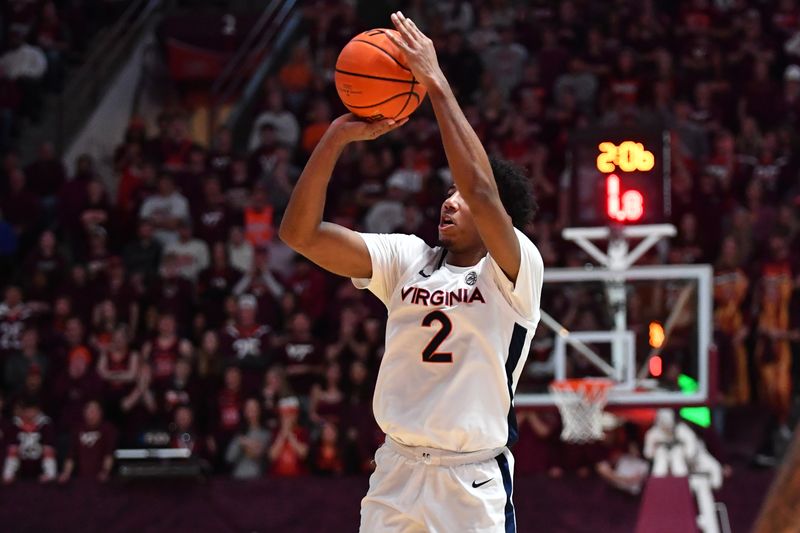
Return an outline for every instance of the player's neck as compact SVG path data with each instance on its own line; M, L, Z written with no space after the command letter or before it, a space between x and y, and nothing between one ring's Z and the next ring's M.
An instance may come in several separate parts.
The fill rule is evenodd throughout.
M447 250L447 254L445 259L448 264L459 267L466 267L476 265L487 253L487 248L481 247L477 249L463 250L457 252L450 249Z

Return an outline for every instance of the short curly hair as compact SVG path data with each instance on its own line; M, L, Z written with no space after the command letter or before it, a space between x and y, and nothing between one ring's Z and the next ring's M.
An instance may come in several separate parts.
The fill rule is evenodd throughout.
M532 182L521 168L507 160L491 157L490 163L497 186L502 204L512 220L512 224L520 230L531 221L538 210L538 205L533 190Z

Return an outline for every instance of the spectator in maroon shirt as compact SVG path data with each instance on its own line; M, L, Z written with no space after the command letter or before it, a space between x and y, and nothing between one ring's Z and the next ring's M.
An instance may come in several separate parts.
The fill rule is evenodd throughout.
M294 271L286 282L287 287L291 289L298 297L299 307L314 320L318 319L326 309L327 291L325 275L319 268L303 256L298 254L295 258Z
M189 405L180 405L175 409L172 421L169 426L170 432L170 448L186 449L190 451L192 457L207 458L209 453L207 441L196 427L195 422L194 409Z
M289 324L289 335L282 347L277 352L277 359L285 369L289 383L296 394L305 399L309 397L312 385L322 377L324 357L322 346L314 338L311 331L311 321L307 314L300 312L294 315Z
M84 247L90 240L95 233L97 228L102 228L107 234L112 230L113 216L112 210L106 192L104 184L98 179L88 181L86 201L78 213L82 229L81 241Z
M225 358L226 364L235 365L241 370L243 383L242 387L246 395L256 395L262 383L262 379L270 359L271 328L257 321L257 302L254 296L246 294L239 297L237 307L236 321L223 329L219 334L221 352Z
M58 220L69 236L77 235L80 230L80 212L86 204L88 196L88 183L96 177L93 158L87 154L81 154L77 160L73 177L65 182L58 193Z
M104 482L108 480L113 464L113 453L116 447L117 432L112 425L104 421L102 408L97 401L88 401L84 407L83 412L83 423L74 430L71 437L70 448L61 473L58 479L58 483L65 483L73 476L79 479L93 480Z
M97 366L98 375L104 382L104 392L107 405L114 406L109 414L115 422L120 422L119 403L134 384L137 378L140 361L139 352L130 348L130 329L124 324L118 326L113 332L110 344L101 352Z
M112 340L113 333L122 322L118 316L117 307L114 301L110 299L106 299L99 302L94 309L90 332L88 338L89 344L95 352L99 354L107 349Z
M184 169L175 173L175 181L182 194L186 197L190 205L197 205L202 200L203 194L203 182L207 172L207 156L205 151L202 147L195 145L189 150L186 164Z
M7 451L3 471L3 483L7 485L13 483L18 477L31 478L37 478L41 483L51 482L56 478L57 468L54 445L55 437L52 421L41 410L39 403L32 399L23 399L16 408L16 413L6 439Z
M284 369L278 365L273 365L267 371L265 375L263 388L261 392L263 411L264 424L269 430L274 431L278 426L278 405L281 399L293 396L295 395L288 383Z
M337 362L332 362L327 365L324 378L321 383L315 383L312 387L310 396L309 415L310 420L316 424L321 424L325 422L333 424L340 424L342 417L342 412L344 408L345 395L342 389L342 378L341 365Z
M57 420L57 427L60 433L69 431L81 423L84 404L90 400L101 400L103 396L103 383L91 366L91 357L88 350L74 350L70 355L66 374L57 378L53 391L54 411L58 413Z
M180 269L176 257L172 255L167 255L162 259L161 276L152 287L150 301L154 308L160 312L172 314L175 318L177 324L184 328L188 327L194 306L195 290L192 282L180 276Z
M208 155L208 165L210 170L217 176L221 178L223 182L227 180L232 162L234 157L234 151L231 130L223 126L218 129L214 137L212 144L212 148Z
M123 442L127 445L139 445L139 438L142 431L154 425L157 413L156 395L152 386L152 372L149 365L143 364L139 366L138 376L135 383L131 385L129 390L120 402L120 409L124 417L123 434Z
M282 280L278 274L269 268L269 250L265 247L258 247L255 251L252 267L245 275L241 277L232 290L232 294L237 296L245 294L250 294L256 298L258 305L258 321L274 327L277 321L279 312L279 303L286 289Z
M85 266L81 264L74 264L71 268L67 277L61 286L58 291L59 296L68 298L72 305L72 309L75 315L86 323L91 319L91 313L95 302L92 296L93 292Z
M194 203L194 227L197 237L203 240L210 246L216 243L226 241L231 226L235 217L227 205L225 197L222 191L219 178L212 176L206 178L203 183L203 199Z
M157 326L158 330L157 335L142 345L142 358L152 369L153 384L158 388L165 386L173 379L176 363L181 358L188 358L192 356L193 348L189 340L182 338L178 331L176 317L166 312L159 317Z
M173 376L170 382L162 387L158 393L158 399L162 414L167 419L171 419L174 412L179 406L188 405L198 405L201 393L197 383L193 376L192 362L186 358L179 358L175 365Z
M213 431L211 450L215 455L218 451L222 454L227 448L231 439L241 425L241 414L244 398L242 390L242 374L238 367L230 366L225 369L223 377L223 387L216 395L211 406L211 427Z
M200 309L205 319L206 327L217 328L221 326L225 316L224 311L224 304L226 299L231 292L236 281L239 277L239 273L229 266L225 243L218 242L212 247L211 266L200 274L198 286Z
M66 171L62 162L57 158L53 144L46 141L39 146L37 158L24 169L27 180L28 189L39 197L48 208L53 207L57 195L66 181Z
M234 209L238 211L242 211L248 203L249 197L253 187L254 179L253 175L250 173L247 161L236 156L232 161L227 179L226 179L224 188L227 202Z
M168 172L179 172L185 170L189 162L189 158L192 151L196 146L190 137L188 126L185 118L180 116L175 116L170 120L169 127L169 137L163 148L163 165Z
M313 473L323 476L340 476L344 471L344 454L338 427L334 424L326 421L322 426L318 439L313 443L310 455L311 468Z
M60 249L54 232L50 230L46 230L40 235L37 247L29 254L24 264L24 271L30 275L41 273L46 277L48 290L53 290L59 286L67 266L67 261L64 255Z

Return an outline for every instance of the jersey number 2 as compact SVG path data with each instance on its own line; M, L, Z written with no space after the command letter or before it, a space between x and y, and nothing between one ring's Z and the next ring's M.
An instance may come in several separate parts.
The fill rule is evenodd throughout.
M452 323L445 313L439 310L435 310L425 316L422 321L422 326L429 327L435 321L440 323L441 328L430 341L424 349L422 353L422 358L423 362L436 363L452 363L453 358L451 352L438 352L436 351L444 340L448 337L452 330Z

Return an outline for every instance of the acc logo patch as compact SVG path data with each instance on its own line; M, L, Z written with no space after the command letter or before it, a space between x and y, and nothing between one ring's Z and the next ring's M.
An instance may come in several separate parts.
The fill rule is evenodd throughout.
M466 283L471 286L475 285L477 281L477 273L473 271L471 271L466 274L465 279Z

